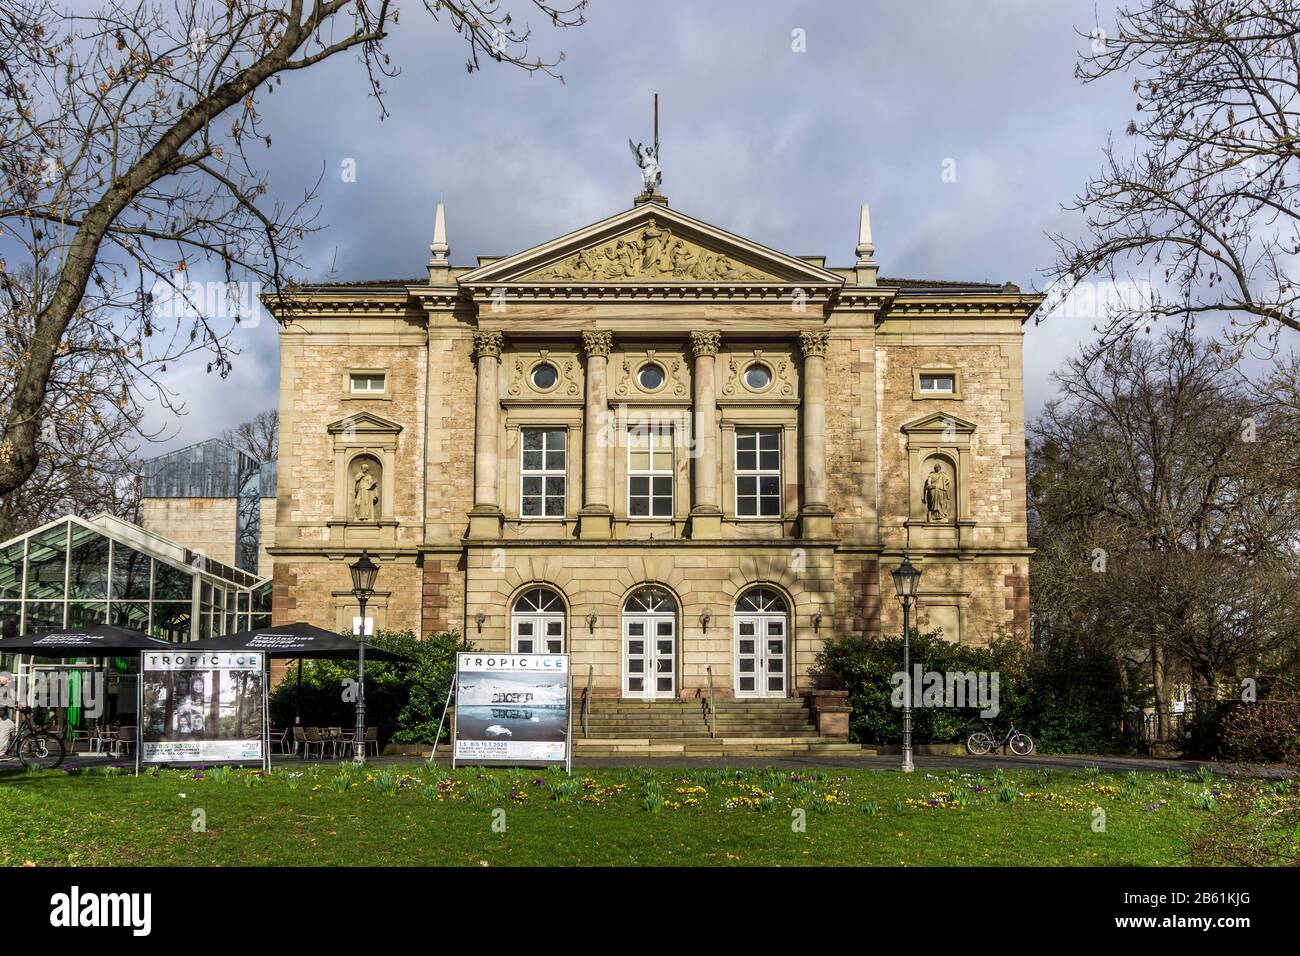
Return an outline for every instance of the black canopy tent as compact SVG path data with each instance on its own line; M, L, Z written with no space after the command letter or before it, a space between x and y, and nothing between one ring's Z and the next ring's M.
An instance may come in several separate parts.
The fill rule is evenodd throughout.
M183 645L185 651L263 651L272 659L299 659L303 658L348 659L357 657L359 642L355 639L303 622L251 630L189 642ZM382 661L399 662L412 662L408 658L368 645L367 657Z
M78 628L67 628L5 638L0 641L0 652L53 658L76 657L117 657L135 652L151 650L175 650L178 645L142 633L105 624L91 624Z
M329 659L349 659L358 657L359 643L356 639L303 622L239 632L184 644L186 651L260 651L265 653L268 659L298 659L296 724L301 724L301 689L302 671L301 662L303 658ZM414 663L408 658L368 644L367 657L372 660Z
M151 650L174 650L177 645L139 632L101 623L95 623L75 628L66 628L9 637L0 640L0 652L56 659L73 658L115 658Z

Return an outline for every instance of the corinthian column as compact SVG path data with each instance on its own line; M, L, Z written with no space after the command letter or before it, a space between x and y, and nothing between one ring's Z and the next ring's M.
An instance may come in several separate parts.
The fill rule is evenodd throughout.
M497 537L501 534L502 513L499 505L498 488L499 454L498 450L499 406L498 373L503 337L499 331L474 330L473 335L477 374L475 436L474 506L470 515L470 538Z
M802 380L802 418L801 441L803 506L800 513L801 535L806 538L830 538L832 513L827 503L826 459L825 358L829 334L826 330L800 332L800 344L804 358Z
M579 536L585 538L607 538L611 537L612 517L608 496L608 458L611 435L605 433L608 411L607 369L608 357L612 347L612 334L607 331L587 331L582 333L582 344L586 356L584 426L584 467L583 502L579 517Z
M717 537L721 532L721 510L718 505L717 458L716 356L720 345L720 333L716 331L693 331L690 336L691 349L694 355L694 426L695 454L692 471L693 479L694 503L691 512L690 534L692 538Z

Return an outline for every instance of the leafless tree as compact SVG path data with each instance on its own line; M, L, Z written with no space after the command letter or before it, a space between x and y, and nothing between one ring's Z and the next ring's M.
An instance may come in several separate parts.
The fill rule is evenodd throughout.
M279 425L278 412L275 408L257 413L253 418L238 425L223 434L224 440L260 463L275 461L278 455L278 431Z
M1053 281L1053 297L1066 295L1077 283L1096 278L1151 286L1151 296L1137 295L1109 310L1100 327L1099 352L1162 319L1175 319L1190 327L1201 317L1226 319L1224 343L1237 354L1253 343L1273 350L1285 333L1300 331L1300 276L1295 275L1300 240L1300 0L1141 0L1138 6L1119 9L1114 36L1100 26L1086 37L1092 51L1082 57L1075 72L1086 84L1113 77L1131 78L1137 113L1125 131L1136 143L1130 153L1111 141L1106 145L1104 167L1067 209L1081 213L1087 225L1081 238L1056 235L1057 260L1047 273Z
M1094 362L1088 348L1056 374L1060 394L1031 425L1030 495L1036 556L1031 567L1035 611L1090 635L1104 634L1111 648L1144 661L1161 718L1167 719L1172 681L1188 679L1203 693L1213 697L1222 678L1260 667L1295 644L1300 615L1292 596L1300 580L1300 481L1290 464L1300 447L1300 415L1285 406L1262 402L1241 385L1228 356L1182 331L1113 347Z
M140 491L135 460L137 440L142 433L138 407L130 399L132 382L125 373L130 366L98 346L91 323L78 319L72 324L59 349L48 380L46 400L36 438L39 452L38 466L30 479L0 497L0 538L5 538L67 513L90 514L107 511L132 521L138 518ZM0 406L8 405L33 333L34 303L41 300L58 277L26 268L11 276L0 297Z
M110 377L125 384L125 403L134 408L144 396L172 408L173 398L158 379L168 364L189 353L206 352L208 371L226 375L232 361L229 334L255 300L254 290L274 295L291 281L302 239L316 224L312 188L292 203L271 198L257 155L274 145L259 108L284 78L352 52L383 112L383 83L397 74L383 43L400 18L394 0L102 0L93 14L60 13L51 0L0 0L0 256L0 287L13 321L31 330L15 358L0 417L0 496L10 494L33 475L45 449L40 438L60 357L71 347L91 351L117 367ZM558 62L529 54L530 29L519 25L498 0L423 0L424 11L453 27L468 44L470 72L485 59L555 76ZM550 25L564 27L583 23L585 0L566 6L530 0ZM24 289L23 269L42 280Z

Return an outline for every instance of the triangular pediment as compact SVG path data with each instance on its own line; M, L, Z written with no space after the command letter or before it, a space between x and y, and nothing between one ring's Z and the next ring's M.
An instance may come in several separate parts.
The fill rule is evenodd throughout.
M402 430L402 426L398 423L389 420L369 412L359 412L329 424L326 428L330 434L350 433L359 435L366 434L397 434Z
M971 434L976 430L976 424L949 414L936 412L901 425L901 431L905 433L940 433Z
M813 287L843 284L843 278L799 258L782 253L655 203L646 203L602 221L466 273L459 278L461 285L603 285L612 283L659 284L790 284Z

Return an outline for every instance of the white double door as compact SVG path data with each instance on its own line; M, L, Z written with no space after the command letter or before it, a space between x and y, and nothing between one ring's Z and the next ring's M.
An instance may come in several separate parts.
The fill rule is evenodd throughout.
M734 616L736 674L735 693L738 698L787 697L788 649L787 619L784 614L750 614Z
M677 694L676 679L676 619L674 615L645 614L641 615L625 615L623 619L623 697L650 700L675 698Z
M517 614L512 616L512 648L515 653L526 654L564 654L564 633L565 619L563 615L553 614Z

